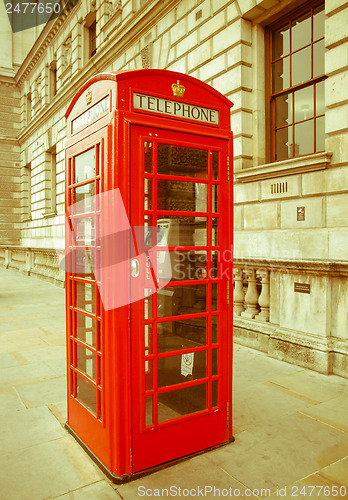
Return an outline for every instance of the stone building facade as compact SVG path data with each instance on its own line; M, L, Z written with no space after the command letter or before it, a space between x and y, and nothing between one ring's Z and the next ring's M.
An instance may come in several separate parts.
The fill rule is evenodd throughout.
M64 235L64 177L65 111L74 94L87 79L98 72L151 67L180 71L203 80L233 101L231 120L234 135L234 179L235 183L234 244L235 267L234 334L236 341L263 351L274 357L327 373L348 377L348 193L348 2L337 0L305 2L301 0L81 0L72 10L40 27L12 35L5 12L1 12L1 35L6 49L0 57L0 172L2 176L0 191L0 264L63 283L63 275L58 266Z

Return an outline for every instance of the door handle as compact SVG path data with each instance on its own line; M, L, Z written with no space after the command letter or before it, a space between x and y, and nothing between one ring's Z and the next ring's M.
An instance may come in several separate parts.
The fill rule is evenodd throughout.
M131 276L136 278L137 277L139 276L140 268L139 264L139 260L137 259L132 259L131 262Z

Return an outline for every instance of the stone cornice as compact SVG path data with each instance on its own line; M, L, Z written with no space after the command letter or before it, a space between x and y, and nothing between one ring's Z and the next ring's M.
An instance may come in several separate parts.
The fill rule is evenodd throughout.
M247 168L234 174L235 180L243 183L250 182L296 174L326 169L331 160L332 152L322 152L296 158L293 158L256 167Z
M264 269L277 271L290 271L293 273L313 273L317 275L320 274L329 275L339 275L348 276L348 261L337 261L313 259L314 260L300 260L280 259L248 258L241 258L235 257L233 261L234 267L243 268L251 267L257 269Z

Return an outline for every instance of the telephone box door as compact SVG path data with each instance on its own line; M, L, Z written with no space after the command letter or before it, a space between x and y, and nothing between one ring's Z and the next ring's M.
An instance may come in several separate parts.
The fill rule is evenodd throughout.
M227 162L228 140L133 125L131 126L130 175L131 226L143 235L138 240L138 254L131 262L131 282L132 296L140 299L131 303L132 391L132 441L133 473L228 441L227 416L228 386L227 355L228 351L227 296L228 259L222 258L229 245Z

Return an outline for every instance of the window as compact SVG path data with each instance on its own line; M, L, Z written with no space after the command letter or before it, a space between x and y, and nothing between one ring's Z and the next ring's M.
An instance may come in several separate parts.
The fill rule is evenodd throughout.
M93 57L93 56L96 52L96 21L94 21L89 27L88 29L89 33L89 58Z
M291 16L274 26L270 27L270 72L271 102L271 137L272 159L278 161L325 150L325 135L324 116L325 110L324 87L325 72L324 61L324 22L325 18L324 3L306 9Z
M32 118L32 95L30 91L26 96L26 124L27 126L30 122Z
M22 187L23 185L22 198L22 211L23 221L31 220L32 214L32 194L31 196L32 180L31 163L29 163L24 166L22 173L23 177L23 182Z
M50 86L50 98L52 98L56 95L57 91L57 65L56 61L53 61L50 66L50 78L49 82Z
M56 214L56 146L52 146L46 153L45 164L45 215L47 216Z

